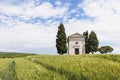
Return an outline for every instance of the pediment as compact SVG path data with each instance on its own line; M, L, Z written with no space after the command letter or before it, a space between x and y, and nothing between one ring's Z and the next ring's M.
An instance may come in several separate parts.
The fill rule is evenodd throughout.
M84 36L78 33L77 33L70 35L69 38L84 38Z

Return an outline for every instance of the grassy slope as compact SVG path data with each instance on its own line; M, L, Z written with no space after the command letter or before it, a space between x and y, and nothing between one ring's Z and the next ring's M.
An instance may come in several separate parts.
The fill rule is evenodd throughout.
M82 80L80 79L89 80L115 80L120 79L120 55L81 55L79 56L39 56L31 58L31 62L32 61L43 66L44 67L49 70L54 71L62 75L66 75L64 76L69 80Z
M1 80L37 80L116 80L120 79L120 55L88 55L70 56L54 56L36 55L32 55L32 56L17 58L11 59L13 58L6 59L8 58L3 59L1 58L0 60L0 66L2 70L2 71L0 69L0 74L4 70L4 74L11 75L7 78L9 79L2 78L6 76L7 75L3 75ZM5 66L5 65L7 66L5 69L2 66L2 65ZM12 70L10 72L6 71L8 70ZM6 63L2 64L4 63L1 63L2 61ZM9 59L9 64L8 62Z

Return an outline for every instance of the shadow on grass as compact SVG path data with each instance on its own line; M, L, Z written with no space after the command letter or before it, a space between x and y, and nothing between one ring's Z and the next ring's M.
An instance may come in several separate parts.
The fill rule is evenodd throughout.
M62 76L63 75L69 80L91 80L89 79L82 74L83 73L79 74L76 74L73 72L68 71L62 68L63 67L59 68L56 68L48 64L46 64L40 61L32 61L33 62L37 64L39 64L44 67L48 70L55 72L61 75ZM28 59L29 60L31 61L32 60Z

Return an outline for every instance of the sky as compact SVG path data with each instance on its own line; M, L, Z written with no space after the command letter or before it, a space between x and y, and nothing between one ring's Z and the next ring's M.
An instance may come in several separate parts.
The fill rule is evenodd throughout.
M90 34L91 30L95 31L99 40L99 47L108 45L114 48L114 51L111 53L120 53L119 49L120 47L120 35L119 37L120 29L120 0L0 0L0 51L9 52L22 52L29 53L50 54L57 54L56 48L55 45L56 36L59 24L62 22L64 25L66 32L67 36L72 35L70 34L78 33L82 34L84 31L88 30Z

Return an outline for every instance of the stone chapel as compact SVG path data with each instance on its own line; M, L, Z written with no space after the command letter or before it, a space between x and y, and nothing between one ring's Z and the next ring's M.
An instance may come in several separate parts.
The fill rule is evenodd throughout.
M77 55L81 54L85 54L85 37L82 35L78 33L74 33L76 34L73 34L69 36L68 37L68 54L71 55L76 55L77 53Z

